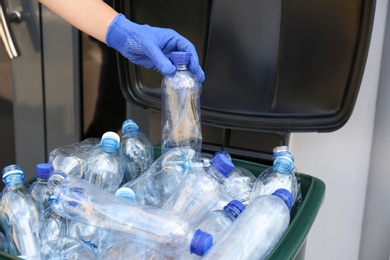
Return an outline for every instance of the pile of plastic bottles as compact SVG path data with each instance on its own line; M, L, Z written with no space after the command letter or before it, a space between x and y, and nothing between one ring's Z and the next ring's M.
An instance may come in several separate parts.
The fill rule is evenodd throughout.
M199 103L200 87L188 71L189 55L185 53L175 53L171 60L178 68L174 75L165 77L162 84L163 120L161 155L155 157L153 147L145 134L138 130L138 125L132 120L123 121L121 138L116 132L107 132L100 138L90 138L74 144L56 148L51 152L47 162L36 165L36 179L29 185L24 179L24 172L19 165L9 165L2 170L2 179L5 184L0 200L0 221L4 233L0 233L0 251L26 259L201 259L262 259L266 257L287 230L293 205L299 204L301 196L298 174L294 166L294 159L286 146L275 147L273 165L261 173L253 173L241 167L235 166L230 155L223 151L211 155L201 153L200 108Z
M208 154L197 155L190 147L172 148L154 160L153 147L145 134L139 131L136 122L127 119L123 124L123 134L121 140L117 133L106 132L101 139L92 138L53 150L50 154L49 162L36 165L36 178L30 185L25 182L22 169L17 165L9 165L2 170L2 178L6 185L1 194L1 222L4 233L1 237L1 251L27 259L129 259L181 259L262 259L272 250L286 230L290 221L290 209L301 195L293 158L287 147L275 147L274 164L256 178L252 172L240 167L235 167L228 152L218 152L212 156Z

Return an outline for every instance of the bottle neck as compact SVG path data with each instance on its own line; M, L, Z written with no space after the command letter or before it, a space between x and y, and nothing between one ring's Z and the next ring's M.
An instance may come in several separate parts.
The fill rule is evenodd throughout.
M215 168L211 165L210 166L206 168L206 171L210 177L214 179L220 183L223 183L225 181L226 177L222 174Z
M101 146L104 151L108 153L117 153L118 151L118 143L115 141L111 139L106 139L101 142Z
M14 173L16 174L11 174L4 178L4 181L5 185L10 185L24 182L24 174L20 173Z
M176 66L176 70L179 71L183 71L188 70L188 65L184 64L177 64Z
M237 210L233 210L232 208L226 207L223 209L226 215L230 220L234 221L241 213L241 212Z

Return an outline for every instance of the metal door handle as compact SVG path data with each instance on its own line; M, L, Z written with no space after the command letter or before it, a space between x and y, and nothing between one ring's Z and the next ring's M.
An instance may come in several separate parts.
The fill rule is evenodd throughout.
M8 14L6 6L4 0L0 0L0 36L2 39L7 53L10 59L18 58L21 54L17 45L15 39L13 35L12 29L10 25L11 22L20 22L21 20L21 16L20 12L16 11L9 13Z

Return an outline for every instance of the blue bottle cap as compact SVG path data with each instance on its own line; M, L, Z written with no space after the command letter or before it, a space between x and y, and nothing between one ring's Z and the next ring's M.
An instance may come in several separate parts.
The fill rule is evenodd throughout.
M278 197L284 201L288 208L288 209L292 209L291 208L294 202L294 199L292 195L288 190L284 189L278 189L271 195L274 195Z
M53 165L49 163L41 163L36 165L35 174L36 177L38 178L47 179L49 178L51 173L53 170Z
M246 208L244 204L237 200L232 200L222 209L231 213L237 218L244 210Z
M176 65L185 65L189 64L190 58L190 53L188 52L181 52L177 51L179 52L172 52L169 57L173 64Z
M3 181L8 176L12 174L22 174L24 177L24 174L20 166L16 164L12 164L14 165L9 165L3 168L2 173L2 177Z
M130 131L137 131L139 128L135 121L131 119L129 119L125 120L122 124L122 133L124 134Z
M228 177L231 172L234 168L234 165L230 159L226 157L223 153L219 152L217 152L212 160L211 159L210 165L211 165L220 172L223 176Z
M195 232L195 233L191 243L190 249L190 253L192 254L196 254L197 255L202 256L209 250L212 245L213 241L213 238L211 234L204 232L199 229Z

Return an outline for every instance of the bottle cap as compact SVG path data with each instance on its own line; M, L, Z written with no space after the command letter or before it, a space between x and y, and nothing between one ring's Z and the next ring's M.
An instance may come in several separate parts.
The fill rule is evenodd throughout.
M135 195L134 191L130 188L128 187L120 187L115 193L116 196L121 197L133 203L135 203L136 202Z
M278 156L276 158L273 163L273 165L278 165L282 167L279 167L279 172L284 173L292 173L292 172L294 168L294 161L291 155L287 154L286 155Z
M284 189L278 189L271 195L274 195L278 197L284 201L288 208L288 209L292 209L291 208L294 202L294 199L292 195L288 190Z
M117 133L110 131L105 133L104 133L102 137L101 142L102 145L106 145L111 146L115 148L119 148L120 137L119 136Z
M212 245L213 241L213 238L211 234L204 232L199 229L195 232L195 233L191 243L190 249L190 253L192 254L196 254L197 255L202 256L209 250Z
M50 175L50 174L53 170L53 165L49 163L41 163L36 165L35 174L35 175L37 178L48 179Z
M223 210L229 212L233 214L236 219L244 210L246 208L244 204L237 200L231 200L223 209Z
M13 165L9 165L4 168L3 167L2 173L2 177L3 181L8 176L12 174L22 174L24 177L24 174L20 166L15 164Z
M169 57L173 64L176 65L185 65L189 64L190 58L190 53L188 52L181 52L177 51L179 52L172 52Z
M226 157L223 153L219 152L217 152L212 160L211 159L210 165L211 165L219 171L223 176L228 177L231 172L234 168L234 165L230 159Z
M129 120L125 120L122 124L122 133L124 134L130 131L137 131L139 128L135 121L131 119L127 119Z

